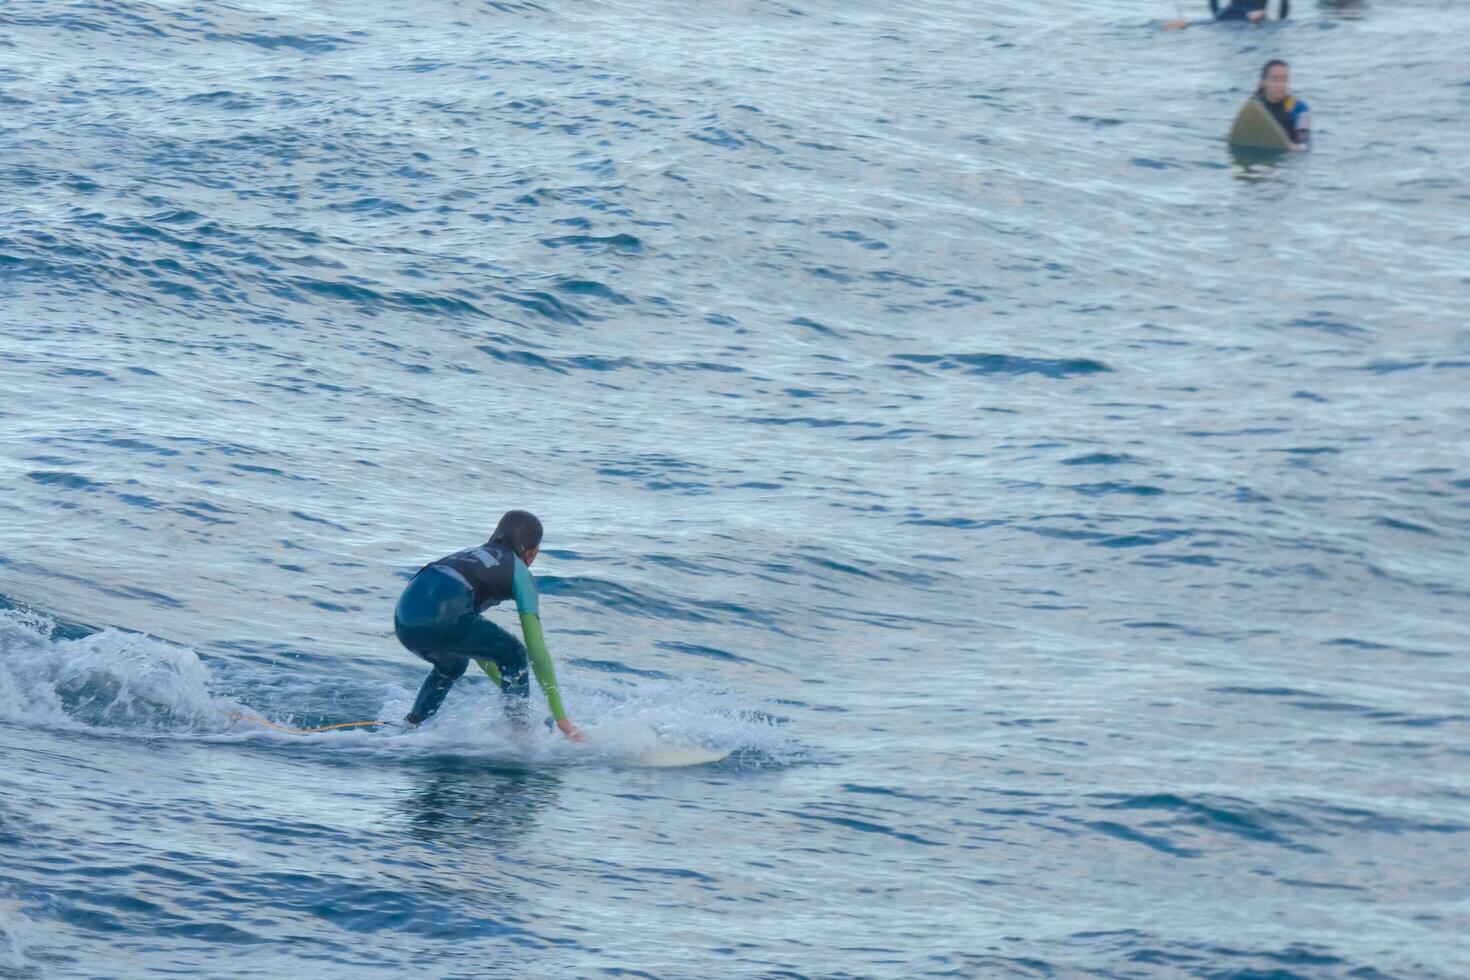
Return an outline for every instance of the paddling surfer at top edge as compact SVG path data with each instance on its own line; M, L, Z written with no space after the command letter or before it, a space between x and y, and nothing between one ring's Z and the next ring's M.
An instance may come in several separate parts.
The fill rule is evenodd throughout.
M1210 0L1210 4L1213 22L1244 21L1259 23L1266 20L1268 0L1232 0L1222 8L1219 0ZM1165 29L1178 30L1190 26L1191 21L1179 19L1165 24ZM1284 20L1289 16L1289 0L1281 0L1279 19Z

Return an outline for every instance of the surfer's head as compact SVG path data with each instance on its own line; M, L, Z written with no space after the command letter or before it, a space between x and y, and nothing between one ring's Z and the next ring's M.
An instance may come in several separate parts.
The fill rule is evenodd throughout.
M1289 82L1289 67L1286 61L1278 59L1272 59L1266 63L1262 70L1259 88L1270 102L1279 102L1287 97Z
M538 518L529 512L522 510L510 510L503 515L491 536L490 541L504 544L516 553L528 567L533 562L538 552L543 532L542 525Z

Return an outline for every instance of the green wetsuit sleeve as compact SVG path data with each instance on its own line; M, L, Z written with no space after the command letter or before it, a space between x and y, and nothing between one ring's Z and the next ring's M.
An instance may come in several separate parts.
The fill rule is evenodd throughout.
M539 617L539 598L533 579L523 562L517 557L513 575L512 589L520 619L524 638L531 666L555 719L562 720L567 716L561 699L551 658L547 649Z

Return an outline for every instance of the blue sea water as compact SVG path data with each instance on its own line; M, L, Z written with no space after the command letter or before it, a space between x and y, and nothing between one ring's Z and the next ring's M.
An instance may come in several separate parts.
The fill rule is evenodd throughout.
M1160 31L1176 4L668 2L47 2L0 5L0 977L807 976L1366 978L1470 976L1470 288L1470 6L1428 0L1298 3L1285 24ZM281 734L233 716L306 726L403 715L425 671L391 634L395 596L424 561L479 541L507 507L530 507L546 522L541 610L570 712L593 739L514 738L487 682L462 681L437 719L417 732ZM1315 114L1315 150L1285 159L1234 157L1221 138L1263 61L1282 56ZM655 740L731 751L718 765L661 771L628 764Z

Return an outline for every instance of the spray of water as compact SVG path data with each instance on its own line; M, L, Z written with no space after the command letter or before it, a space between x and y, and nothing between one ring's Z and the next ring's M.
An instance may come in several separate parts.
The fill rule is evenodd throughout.
M514 722L503 694L469 676L456 687L445 710L423 727L293 734L247 720L254 717L285 726L303 724L302 709L329 700L342 716L313 714L308 725L363 719L401 719L414 690L395 681L348 682L291 672L288 676L258 664L218 659L206 663L192 649L147 636L108 628L79 637L61 632L51 618L32 610L0 609L0 721L122 737L171 737L211 740L309 743L316 749L409 758L448 755L482 758L499 764L564 765L631 762L658 748L677 747L732 754L736 763L762 765L794 762L803 754L780 722L749 699L701 681L644 680L637 685L611 683L600 675L563 677L563 691L589 741L575 745L547 726Z

